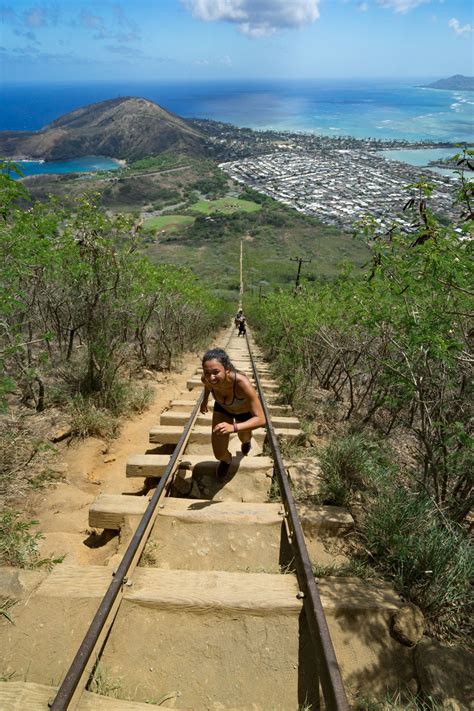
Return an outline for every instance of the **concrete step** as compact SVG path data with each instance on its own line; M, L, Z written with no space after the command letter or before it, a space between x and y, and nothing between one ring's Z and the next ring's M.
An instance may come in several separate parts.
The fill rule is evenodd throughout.
M155 444L177 444L182 433L182 428L174 426L157 425L150 430L149 437L149 442ZM211 432L209 427L195 426L192 431L189 440L190 444L210 444ZM275 428L275 433L277 437L288 439L296 439L304 434L301 429ZM260 428L252 431L252 436L256 442L261 445L265 439L266 433L264 429ZM238 435L232 435L234 438Z
M191 414L190 412L184 413L177 413L170 411L168 411L161 414L160 419L160 425L173 426L171 425L184 427ZM272 416L272 423L275 428L300 429L300 423L298 418L287 416ZM196 422L196 425L201 426L210 425L212 418L212 412L205 415L198 415Z
M282 539L286 540L283 524L283 508L280 504L260 503L244 503L232 501L217 502L213 501L166 498L163 503L144 551L144 565L167 569L176 568L188 570L215 570L237 572L279 573L282 565L288 565L293 557Z

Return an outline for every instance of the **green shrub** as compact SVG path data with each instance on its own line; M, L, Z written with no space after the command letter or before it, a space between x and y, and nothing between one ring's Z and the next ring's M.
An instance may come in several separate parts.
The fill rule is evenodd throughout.
M319 453L319 461L321 468L323 481L320 490L320 495L323 503L341 506L348 506L353 492L362 491L373 485L374 478L383 470L388 471L389 467L387 459L380 447L376 442L361 434L349 434L342 437L334 437L327 446Z
M45 537L39 532L32 533L30 529L38 524L38 521L31 521L27 522L22 520L20 512L11 510L0 511L0 565L27 568L34 568L45 567L49 569L55 564L61 562L63 558L49 558L41 559L38 552L38 542Z
M429 498L392 483L381 486L368 505L364 524L363 537L377 567L393 579L399 591L422 609L429 622L436 628L457 634L465 625L472 603L470 587L474 571L471 545L462 528L445 520Z
M119 435L119 423L117 418L109 411L100 408L95 405L92 398L86 398L79 395L74 397L70 408L71 424L71 432L72 436L77 438L96 437L104 439L111 439Z

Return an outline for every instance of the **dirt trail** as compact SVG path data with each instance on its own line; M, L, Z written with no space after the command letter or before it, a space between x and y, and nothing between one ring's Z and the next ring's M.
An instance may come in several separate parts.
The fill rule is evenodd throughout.
M183 382L195 372L201 353L188 353L183 359L181 367L174 373L159 375L149 383L155 392L154 402L147 411L123 421L120 435L109 443L93 438L63 446L56 464L57 469L64 472L64 480L53 487L48 487L32 497L28 507L30 515L39 521L38 529L46 536L40 544L41 557L65 556L65 563L83 565L101 565L117 551L118 539L108 532L104 533L91 531L88 525L89 506L100 493L122 493L133 494L142 490L143 484L140 479L126 479L125 466L129 454L144 453L149 449L148 433L151 427L159 421L159 415L182 389Z

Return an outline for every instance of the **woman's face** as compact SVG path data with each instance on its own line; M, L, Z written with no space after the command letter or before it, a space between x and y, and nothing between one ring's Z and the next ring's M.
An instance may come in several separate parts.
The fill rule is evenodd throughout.
M203 374L206 381L211 385L216 385L225 381L226 377L226 371L223 365L219 361L212 359L203 363Z

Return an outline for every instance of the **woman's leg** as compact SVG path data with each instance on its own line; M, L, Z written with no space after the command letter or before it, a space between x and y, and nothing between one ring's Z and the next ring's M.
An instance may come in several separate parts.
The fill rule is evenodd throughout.
M228 449L229 435L223 435L215 434L213 430L211 441L214 455L216 459L230 463L232 458L232 456ZM233 420L231 416L225 415L224 413L214 410L212 422L212 431L220 422L226 422L232 424Z
M244 431L238 431L238 435L239 439L242 443L250 442L251 438L252 438L252 434L251 430L248 430Z

